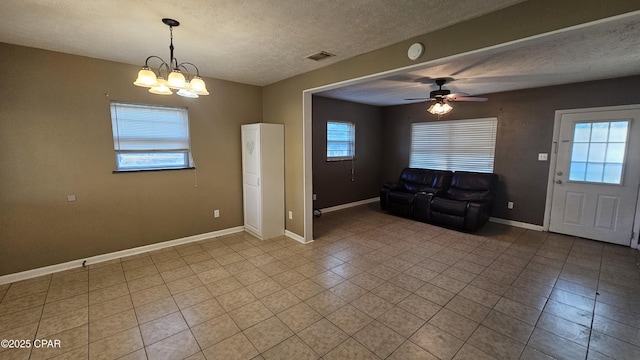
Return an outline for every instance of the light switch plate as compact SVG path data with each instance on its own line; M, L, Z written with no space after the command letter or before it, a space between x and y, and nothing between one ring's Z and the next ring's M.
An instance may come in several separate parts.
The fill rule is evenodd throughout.
M548 159L548 154L546 153L539 153L538 156L538 160L541 161L547 161Z

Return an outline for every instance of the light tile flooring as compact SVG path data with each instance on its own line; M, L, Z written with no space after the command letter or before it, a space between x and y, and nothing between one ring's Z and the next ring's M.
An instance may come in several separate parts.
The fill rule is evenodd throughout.
M477 234L466 234L384 214L374 204L322 215L316 222L316 241L306 246L286 238L261 241L244 233L221 237L6 285L0 285L0 339L45 339L61 341L60 348L0 349L0 359L320 359L632 359L640 359L640 276L637 252L624 247L489 223Z

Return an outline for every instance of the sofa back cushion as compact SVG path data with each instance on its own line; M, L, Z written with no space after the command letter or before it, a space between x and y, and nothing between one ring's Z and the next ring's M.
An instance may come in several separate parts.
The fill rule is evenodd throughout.
M493 201L494 193L498 178L496 174L459 171L455 171L451 180L451 185L447 192L450 199L465 201Z
M435 191L441 190L446 191L451 181L453 173L450 171L446 171L426 169L410 168L404 168L401 174L399 182L402 183L407 191L412 192L424 191L425 189L429 189Z

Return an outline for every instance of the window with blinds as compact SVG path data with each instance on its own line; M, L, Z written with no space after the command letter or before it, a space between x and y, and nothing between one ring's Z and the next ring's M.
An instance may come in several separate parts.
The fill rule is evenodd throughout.
M117 171L131 171L192 168L193 164L190 148L189 123L187 109L182 107L168 107L152 105L133 104L117 102L111 102L111 108L112 128Z
M483 118L479 119L417 123L412 124L412 136L410 162L411 167L441 170L482 172L493 173L497 125L497 118Z
M327 122L327 161L352 160L355 155L355 124L348 122Z

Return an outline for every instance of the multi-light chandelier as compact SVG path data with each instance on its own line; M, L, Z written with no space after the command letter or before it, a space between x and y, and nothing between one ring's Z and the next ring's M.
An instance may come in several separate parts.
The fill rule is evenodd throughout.
M149 88L149 92L154 94L167 95L173 94L173 90L177 90L178 95L191 98L197 98L201 95L209 95L204 82L200 76L198 68L193 64L189 62L185 62L179 63L174 57L173 35L172 31L173 27L179 26L179 22L173 19L163 18L162 22L170 27L170 59L168 63L161 58L154 55L150 56L146 59L145 64L139 72L134 85ZM151 58L160 60L160 64L155 73L149 66L149 62ZM195 68L195 76L189 73L187 66ZM164 70L167 76L166 80L162 75ZM183 71L187 75L186 79Z

